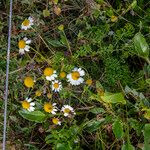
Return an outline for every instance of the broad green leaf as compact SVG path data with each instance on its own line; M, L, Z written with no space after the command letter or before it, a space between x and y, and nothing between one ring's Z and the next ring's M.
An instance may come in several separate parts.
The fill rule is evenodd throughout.
M135 0L133 0L132 5L131 3L131 8L134 9L137 5L137 1Z
M60 42L57 40L47 39L47 42L52 46L57 48L58 47L64 47L66 45L64 45Z
M117 139L121 139L122 138L124 133L123 130L123 125L121 121L122 120L116 119L112 126L112 129L114 134Z
M90 110L90 112L92 112L94 114L104 113L105 111L103 108L97 107Z
M105 119L103 118L100 120L93 120L88 122L86 126L86 130L90 132L92 132L98 130L102 122L104 122Z
M59 150L72 150L72 148L68 145L64 143L57 143L56 148L54 149Z
M144 134L143 132L144 136L144 149L142 150L150 150L150 124L145 124L144 129Z
M150 119L150 109L145 109L144 112L145 110L144 116L146 119Z
M148 78L147 80L146 78L146 83L150 85L150 78Z
M124 97L122 93L110 94L105 93L105 95L100 97L102 98L101 99L106 103L119 103L126 104L126 99L125 101Z
M143 35L139 32L134 36L134 43L135 49L137 52L139 56L146 58L148 58L149 54L149 46L146 41Z
M30 121L32 121L40 123L45 121L46 117L46 115L40 111L35 111L31 112L22 110L20 110L19 113L22 117Z
M127 143L123 145L121 149L122 150L135 150L135 148L129 143Z
M50 15L50 13L48 9L44 9L46 10L43 10L43 16L45 17L49 17Z

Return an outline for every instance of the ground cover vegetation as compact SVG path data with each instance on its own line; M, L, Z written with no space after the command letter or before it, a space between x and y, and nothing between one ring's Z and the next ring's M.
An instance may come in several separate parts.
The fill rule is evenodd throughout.
M8 114L7 139L7 149L12 150L48 150L52 149L57 150L121 150L150 150L150 61L149 57L150 29L150 2L146 0L56 0L13 0L12 32L10 62ZM1 111L0 124L1 134L3 127L3 103L6 67L6 55L7 43L9 0L0 0L0 55L0 103Z

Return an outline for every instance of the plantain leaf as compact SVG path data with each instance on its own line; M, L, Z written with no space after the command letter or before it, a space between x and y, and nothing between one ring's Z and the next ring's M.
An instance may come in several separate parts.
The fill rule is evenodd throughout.
M124 133L123 130L123 125L121 121L122 120L116 119L112 126L112 129L114 134L117 139L121 139L122 138Z
M144 136L144 149L142 150L150 150L150 124L145 124L144 129L144 134L143 132Z
M146 58L148 58L149 54L149 46L146 41L143 35L139 32L134 36L134 43L135 49L137 52L139 56Z
M102 95L101 98L104 102L109 103L119 103L126 104L126 99L125 101L124 97L122 93L110 94L105 93L103 97Z
M19 113L24 119L28 119L27 120L36 122L41 123L45 121L46 117L46 115L40 111L35 111L31 112L23 110L20 110Z

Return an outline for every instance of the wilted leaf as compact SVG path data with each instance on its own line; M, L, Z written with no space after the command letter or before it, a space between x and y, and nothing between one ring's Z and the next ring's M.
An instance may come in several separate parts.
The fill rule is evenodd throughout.
M134 36L134 43L135 49L137 52L139 56L146 58L148 58L149 54L149 46L146 41L143 35L139 32Z
M123 132L124 134L123 129L123 125L121 121L122 120L116 119L112 126L112 129L114 134L117 139L121 139L123 136Z
M61 13L61 8L56 6L54 8L54 13L59 16Z
M22 117L30 121L34 121L40 123L45 121L46 117L46 115L40 111L34 111L32 112L21 110L20 109L19 113Z

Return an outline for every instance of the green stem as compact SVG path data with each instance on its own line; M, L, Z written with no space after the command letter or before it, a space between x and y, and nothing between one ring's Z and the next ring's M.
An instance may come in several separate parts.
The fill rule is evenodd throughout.
M54 53L54 52L48 45L44 40L40 34L33 28L32 28L38 35L45 45L51 52L53 55Z
M50 62L40 53L33 48L31 46L31 49L35 52L40 56L42 56L40 57L48 63L52 63Z
M150 65L150 59L148 58L146 58L147 63Z

